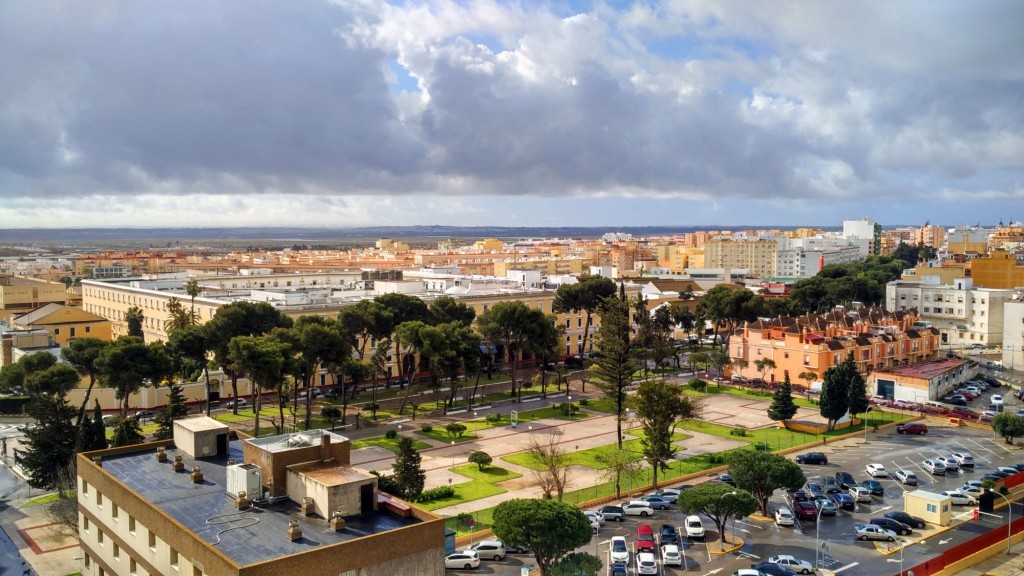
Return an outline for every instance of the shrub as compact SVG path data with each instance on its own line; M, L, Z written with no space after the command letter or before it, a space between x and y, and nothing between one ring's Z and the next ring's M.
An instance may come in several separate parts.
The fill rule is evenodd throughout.
M492 457L488 453L478 450L473 450L468 456L468 460L470 463L474 463L478 465L478 469L482 471L483 467L490 465L492 462Z
M378 477L378 488L379 490L392 495L400 495L401 491L394 478L390 475L380 473L376 471L371 471L372 474Z
M432 425L428 424L424 424L421 428L421 432L428 433L432 432Z
M397 431L392 429L393 430L387 430L384 436L388 439L395 439L397 436Z
M462 437L467 429L467 426L457 423L450 423L445 426L445 430L446 430L450 438L458 438Z
M700 391L702 392L707 390L708 383L700 378L695 378L688 381L690 388L696 391Z
M583 398L579 400L579 404L582 406L586 406L589 404L589 400L587 398Z
M559 409L564 416L570 416L579 411L579 408L570 402L564 402L559 405Z
M424 490L418 499L419 502L426 502L456 497L455 496L455 489L451 486L440 486L435 488Z
M724 463L725 459L722 455L716 454L711 454L707 454L707 459L709 464L719 464Z
M485 420L489 423L494 424L500 423L502 420L501 414L494 413L496 414L489 414L485 416Z
M735 436L744 437L748 435L746 430L744 429L740 429L736 428L731 430L730 429L729 434Z

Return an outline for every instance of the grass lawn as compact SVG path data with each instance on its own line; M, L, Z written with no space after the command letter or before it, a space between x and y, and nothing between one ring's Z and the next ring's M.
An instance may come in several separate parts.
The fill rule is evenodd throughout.
M398 450L397 445L398 437L391 439L384 436L352 441L351 448L356 449L374 446L378 446L389 450L397 454ZM431 445L414 439L413 447L416 451L430 448Z
M611 398L604 397L593 399L589 399L588 403L582 408L610 414L614 414L617 412L616 403ZM627 399L627 407L629 406L628 397Z
M479 439L479 436L471 432L467 423L463 424L467 426L467 431L460 437L451 438L443 426L433 427L430 432L426 432L421 429L416 430L416 433L428 437L446 444L450 444L452 442L459 443L471 441Z
M498 494L504 493L506 490L495 485L496 483L520 477L522 475L494 465L485 467L481 472L476 464L468 464L455 467L455 471L459 474L472 478L471 482L452 485L455 490L455 497L416 504L428 510L433 510Z
M567 455L570 465L576 465L585 466L597 470L602 470L608 468L604 456L619 450L616 444L602 446L573 452ZM543 468L529 452L523 452L503 457L501 458L506 461L535 470L539 470ZM642 441L640 438L623 441L623 450L639 454L642 449ZM678 442L691 437L678 432L673 435L673 441ZM643 430L634 430L629 433L630 435L644 437Z
M28 501L19 506L23 508L48 504L55 502L59 500L59 496L56 492L52 494L48 494Z

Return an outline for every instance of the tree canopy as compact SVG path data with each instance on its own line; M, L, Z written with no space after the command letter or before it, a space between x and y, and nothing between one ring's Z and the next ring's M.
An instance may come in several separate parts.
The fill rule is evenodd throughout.
M792 388L788 373L784 376L784 380L774 392L772 402L768 410L768 414L769 418L775 421L782 421L784 424L790 419L794 417L798 411L798 407L793 400L792 395Z
M614 403L616 409L618 448L622 449L622 421L625 415L627 394L626 389L632 382L633 375L638 367L636 350L630 339L631 326L629 320L630 307L627 301L614 297L605 299L601 307L602 329L598 336L598 344L595 362L591 365L590 370L594 377L596 386Z
M512 499L501 503L494 509L492 530L494 534L508 546L525 546L532 551L542 576L548 574L547 570L552 564L590 541L592 533L590 523L582 511L573 505L554 500L526 499Z
M1008 412L999 412L993 419L991 423L992 429L998 434L1003 437L1007 444L1013 444L1014 439L1018 437L1024 436L1024 418L1015 414Z
M659 470L668 470L668 462L674 457L676 451L672 441L677 420L695 418L700 414L701 406L694 397L683 395L680 387L669 385L661 380L641 382L634 400L635 408L645 436L641 439L642 451L645 460L651 465L653 476L653 487L657 488Z
M725 543L726 523L730 517L741 518L758 510L758 502L750 493L745 490L733 487L724 483L704 483L683 492L679 497L679 505L682 510L691 514L702 514L712 519L720 535L721 542Z
M806 479L799 465L783 456L765 451L744 449L733 452L729 459L729 472L738 487L748 491L758 501L762 514L769 515L768 502L774 491L780 489L797 490L805 483Z
M828 429L833 430L838 421L848 413L850 408L850 392L852 383L858 378L863 379L858 372L851 352L843 362L838 365L830 367L824 374L820 397L819 409L820 415L828 420Z
M408 501L414 501L418 499L424 488L425 480L425 474L421 466L421 456L415 448L413 439L407 436L399 435L396 445L398 452L393 468L393 478L401 493L397 495Z

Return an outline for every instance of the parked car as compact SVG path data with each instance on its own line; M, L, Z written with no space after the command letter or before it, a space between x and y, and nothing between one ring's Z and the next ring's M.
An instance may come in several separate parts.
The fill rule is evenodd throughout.
M869 523L891 531L899 535L910 535L912 532L912 528L908 525L890 518L881 517L877 518L872 518Z
M672 503L667 499L659 495L649 495L641 498L640 500L648 503L653 509L662 510L667 510L670 508Z
M140 410L135 413L135 418L140 421L151 419L155 416L155 412L148 410Z
M775 576L795 576L796 573L787 568L771 562L760 562L751 566L751 569L758 571L760 575Z
M624 521L625 512L621 506L608 505L603 507L599 510L606 521L615 521L620 522Z
M642 501L631 501L622 505L623 514L645 517L653 514L654 510L650 503L640 500Z
M804 464L815 464L824 465L828 464L828 458L824 453L818 452L810 452L804 454L798 455L795 459L797 463Z
M651 494L651 496L659 496L667 500L671 503L676 503L678 499L679 495L681 491L677 489L668 489L664 490L659 490Z
M934 460L940 463L944 466L947 472L959 472L959 464L957 460L951 456L939 456Z
M837 509L833 501L827 498L819 498L814 501L814 503L819 515L824 516L835 516L837 513Z
M623 562L628 563L630 556L629 548L625 537L619 536L613 536L610 541L610 558L612 562Z
M802 501L794 504L794 509L798 517L803 520L816 520L818 516L816 506L812 503L808 501Z
M855 486L850 488L849 493L854 500L859 503L873 503L873 497L870 491L866 488L862 486Z
M587 511L583 513L587 516L593 529L594 533L598 533L602 525L602 521L599 517L597 512L591 511Z
M673 544L666 544L661 546L661 556L663 565L668 566L682 566L682 556L677 545Z
M654 554L649 552L645 552L636 554L636 573L639 575L657 575L659 572L659 568Z
M836 493L831 496L833 501L838 508L845 510L853 511L856 507L854 498L845 493Z
M671 524L664 524L660 526L659 535L659 544L663 546L667 544L681 545L678 528L676 526Z
M948 490L942 492L943 495L948 497L951 499L951 503L955 506L973 506L977 504L977 499L958 490Z
M912 422L910 423L901 424L896 427L897 434L927 434L928 428L926 424L919 422Z
M871 463L866 466L866 471L869 476L874 477L888 477L888 473L883 465L878 463Z
M232 408L236 406L243 407L248 406L248 401L244 398L238 398L233 400L229 400L223 404L228 408Z
M913 472L901 469L894 472L893 477L902 484L915 486L918 484L918 480L917 476Z
M628 564L624 562L613 562L610 567L610 576L629 576Z
M934 475L945 475L946 470L944 464L936 460L931 459L927 459L922 462L922 466L925 470Z
M862 486L868 490L873 496L885 496L885 491L884 486L878 480L870 479L862 482Z
M636 535L635 548L637 553L644 552L653 552L656 548L655 539L652 526L648 524L638 524L636 530Z
M476 553L481 559L491 559L495 561L504 559L506 552L504 545L500 540L484 540L469 547L468 549Z
M984 491L984 489L978 486L967 485L960 488L959 490L965 494L973 497L978 498Z
M717 477L717 479L719 482L727 484L734 487L736 486L735 482L729 474L723 474Z
M821 482L826 493L827 494L831 494L842 491L841 487L834 477L829 476L825 476L821 478Z
M444 560L446 569L461 569L466 570L479 567L480 559L476 553L468 550L455 552L446 556Z
M835 478L838 483L843 490L849 490L851 487L859 485L851 474L845 471L841 471L835 473Z
M795 516L790 508L783 506L776 510L774 515L776 524L780 526L791 526L795 525Z
M803 560L799 560L790 555L777 555L769 558L768 562L779 565L791 571L803 574L810 574L815 571L811 563Z
M685 527L687 538L691 539L696 538L705 538L705 529L700 517L697 515L688 515L685 520Z
M811 499L810 498L807 492L803 489L799 489L791 493L791 499L794 503L807 501Z
M811 499L815 500L819 498L824 498L826 494L821 484L816 482L808 482L806 486L806 490L809 494Z
M891 511L883 514L884 517L899 521L916 529L922 529L926 527L926 523L922 518L914 516L902 511Z
M890 530L885 529L873 524L854 525L855 535L861 540L882 540L890 542L894 542L897 538L896 533Z
M999 405L1003 405L1004 401L1002 396L997 394L993 394L990 398L990 403L998 406Z

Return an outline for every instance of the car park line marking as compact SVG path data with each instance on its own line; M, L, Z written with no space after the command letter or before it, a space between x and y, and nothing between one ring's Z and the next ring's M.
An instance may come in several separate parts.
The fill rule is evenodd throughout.
M722 570L722 568L718 568L705 573L705 575L703 576L710 576L716 574Z
M990 464L990 460L979 456L975 453L971 455L974 455L975 460L979 460L986 464ZM956 445L962 448L968 452L976 452L962 443L957 441ZM991 450L980 446L976 447L986 452L992 454Z
M884 507L877 509L879 510L874 510L871 512L875 513L879 512L883 512L892 508L894 507L891 505L889 505Z
M737 554L748 558L756 560L760 559L760 556L756 555L747 552L743 552L741 549L741 551L737 551Z
M833 573L837 574L854 567L860 564L858 563L860 562L854 562L839 568L833 571Z

